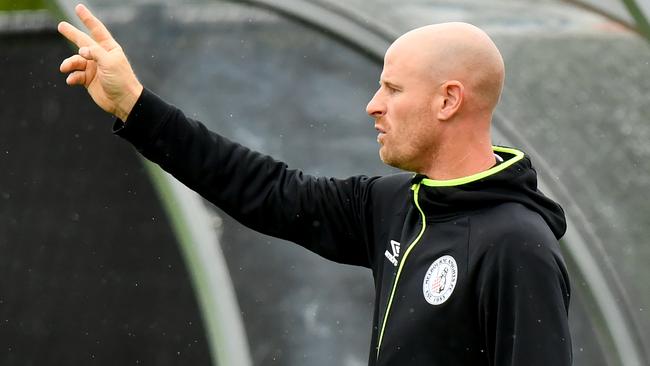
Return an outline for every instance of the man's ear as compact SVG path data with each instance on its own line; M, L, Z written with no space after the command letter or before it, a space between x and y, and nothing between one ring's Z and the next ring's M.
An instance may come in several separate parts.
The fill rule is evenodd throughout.
M449 80L442 84L440 88L441 96L442 98L440 108L437 115L438 120L442 120L443 121L451 119L458 111L462 105L464 100L464 86L460 81L454 80Z

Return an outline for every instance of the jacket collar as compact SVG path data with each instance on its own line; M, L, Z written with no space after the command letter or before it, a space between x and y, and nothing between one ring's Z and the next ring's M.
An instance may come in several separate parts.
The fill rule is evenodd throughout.
M434 180L417 173L411 180L413 191L418 190L418 202L421 208L428 218L443 220L461 215L494 207L506 203L519 203L538 213L542 216L558 238L563 235L566 228L566 224L563 210L557 203L543 195L537 188L537 175L528 157L521 151L513 148L498 146L493 146L494 152L503 158L503 162L485 171L465 177L448 180Z
M412 180L412 184L421 184L430 187L444 187L457 186L481 180L496 174L508 168L523 159L524 159L525 155L522 151L512 148L500 146L493 146L493 151L503 159L503 162L485 171L468 176L447 180L436 180L428 178L424 175L420 174L415 175Z

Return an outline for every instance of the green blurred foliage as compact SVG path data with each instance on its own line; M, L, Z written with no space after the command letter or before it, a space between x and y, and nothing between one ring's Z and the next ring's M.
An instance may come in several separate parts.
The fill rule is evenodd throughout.
M631 15L634 18L638 31L650 41L650 23L648 19L644 16L643 12L640 7L635 0L622 0L623 3L628 10Z
M30 10L39 9L47 9L47 0L0 0L0 11Z

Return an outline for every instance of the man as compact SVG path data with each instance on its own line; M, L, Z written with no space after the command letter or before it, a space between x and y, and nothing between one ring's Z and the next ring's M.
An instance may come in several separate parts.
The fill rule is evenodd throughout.
M536 174L525 154L516 149L490 146L490 123L503 86L504 64L498 49L484 32L466 23L449 23L418 28L400 37L387 51L379 88L366 110L374 118L383 162L410 172L380 177L322 178L309 176L207 130L201 123L186 118L181 111L161 100L138 82L122 50L100 21L81 5L75 11L90 31L91 37L64 22L58 25L60 33L80 47L79 53L63 61L60 68L70 85L84 85L96 104L116 116L115 133L131 142L140 152L245 225L266 234L293 241L331 260L368 267L373 270L376 292L373 333L369 365L570 365L572 356L567 317L570 290L568 277L557 242L566 229L562 208L536 190Z

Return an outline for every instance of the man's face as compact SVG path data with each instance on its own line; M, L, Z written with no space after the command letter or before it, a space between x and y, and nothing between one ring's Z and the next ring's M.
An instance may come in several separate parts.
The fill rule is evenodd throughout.
M392 47L386 54L384 67L380 80L380 86L376 93L367 106L366 111L375 121L375 127L378 132L377 140L380 146L379 155L384 163L401 169L418 172L435 151L436 139L436 121L434 111L435 84L431 75L422 65L422 60L417 57L415 52L409 52L402 47Z

